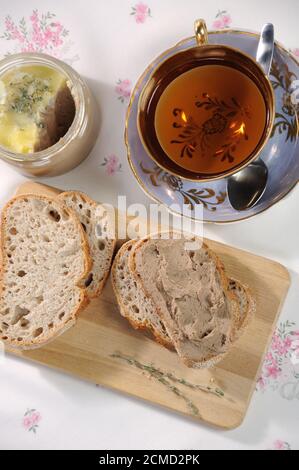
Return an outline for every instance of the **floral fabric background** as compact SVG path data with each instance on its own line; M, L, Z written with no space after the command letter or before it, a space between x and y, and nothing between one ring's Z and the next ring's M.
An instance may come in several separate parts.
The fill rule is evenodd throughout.
M299 449L298 423L299 419L299 345L298 290L294 287L299 277L298 258L291 256L297 248L298 224L292 219L294 234L284 252L274 236L262 245L254 244L239 224L235 230L207 228L204 234L277 259L291 268L292 286L263 365L256 389L247 417L239 429L225 433L186 421L177 416L120 395L23 361L7 356L0 363L1 384L0 393L0 448L166 448L206 449L211 448L253 448L279 450ZM103 201L115 202L118 194L126 194L131 202L149 202L137 187L127 165L123 140L123 128L126 109L134 82L153 57L182 38L192 34L193 22L198 16L206 18L208 27L214 29L232 28L259 29L264 21L273 21L277 27L278 39L299 58L299 40L290 24L299 13L298 1L271 2L271 13L269 18L269 2L252 1L248 6L241 9L236 1L218 2L213 0L199 8L197 1L155 0L130 2L126 0L63 2L56 0L40 2L19 2L11 0L0 13L0 56L20 52L44 52L66 61L86 77L101 107L102 119L99 141L90 158L71 173L45 182L60 187L75 187L89 192L91 196ZM22 178L0 163L1 204ZM266 226L252 219L251 225L265 231L262 237L267 239ZM276 208L268 220L273 222L280 209ZM285 215L290 224L289 204Z

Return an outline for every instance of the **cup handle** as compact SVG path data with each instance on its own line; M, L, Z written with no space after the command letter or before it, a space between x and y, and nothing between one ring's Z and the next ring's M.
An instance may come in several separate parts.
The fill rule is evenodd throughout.
M208 33L205 21L202 19L197 19L194 23L194 28L197 44L199 46L203 45L208 43Z

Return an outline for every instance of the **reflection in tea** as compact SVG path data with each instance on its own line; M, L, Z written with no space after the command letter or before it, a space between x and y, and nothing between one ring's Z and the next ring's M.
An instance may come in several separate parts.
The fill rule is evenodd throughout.
M266 106L261 92L256 84L242 72L226 65L209 65L197 66L175 78L166 88L158 101L155 114L155 129L157 137L161 146L170 159L180 166L195 173L215 174L232 169L245 160L254 152L262 137L266 124Z

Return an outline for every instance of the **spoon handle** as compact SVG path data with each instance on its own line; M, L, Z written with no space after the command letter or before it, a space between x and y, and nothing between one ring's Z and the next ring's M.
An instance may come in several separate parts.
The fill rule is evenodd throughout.
M271 67L274 49L274 26L270 23L266 23L263 27L261 33L259 42L256 55L256 60L260 65L268 77Z

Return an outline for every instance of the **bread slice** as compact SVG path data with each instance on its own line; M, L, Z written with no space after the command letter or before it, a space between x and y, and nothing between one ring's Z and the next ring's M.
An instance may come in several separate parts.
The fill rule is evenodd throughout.
M191 238L182 237L178 239L161 239L161 233L158 239L147 237L136 243L135 248L130 255L130 268L145 293L153 302L170 338L183 361L188 367L210 367L220 361L227 352L235 335L237 320L240 316L237 298L233 291L229 290L229 282L224 270L223 265L214 253L205 245L195 250L185 249ZM202 242L194 237L190 240Z
M91 259L85 234L79 221L74 212L55 199L34 195L22 195L14 198L4 208L1 219L1 258L0 291L0 339L12 348L23 349L35 348L43 345L76 323L76 317L86 304L85 290L78 286L91 268Z
M150 331L158 342L166 347L173 349L173 345L158 314L155 306L150 298L144 295L143 290L137 287L137 283L132 273L128 262L130 253L137 240L130 240L122 245L120 249L117 253L112 266L112 284L119 306L121 315L126 318L135 329L146 329Z
M60 194L57 198L64 202L67 206L76 211L83 228L86 233L93 262L93 267L84 282L89 298L93 298L99 295L103 288L109 273L111 264L116 241L111 226L107 212L103 205L97 203L91 199L84 193L76 191L68 191Z

